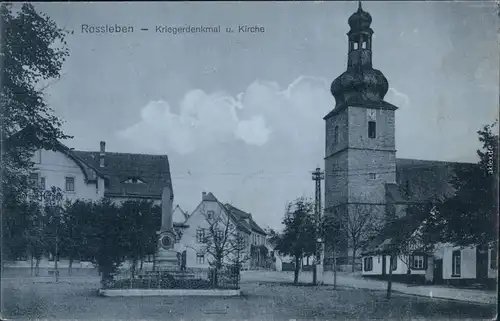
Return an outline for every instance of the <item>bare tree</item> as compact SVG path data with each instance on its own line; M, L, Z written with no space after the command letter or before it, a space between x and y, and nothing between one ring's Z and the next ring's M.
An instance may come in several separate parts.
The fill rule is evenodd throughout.
M214 271L214 282L217 287L220 273L225 263L230 263L238 268L238 275L243 263L249 259L246 239L243 232L237 227L235 220L230 215L224 211L208 211L202 208L202 215L204 216L207 228L206 228L200 252L207 255L208 262Z

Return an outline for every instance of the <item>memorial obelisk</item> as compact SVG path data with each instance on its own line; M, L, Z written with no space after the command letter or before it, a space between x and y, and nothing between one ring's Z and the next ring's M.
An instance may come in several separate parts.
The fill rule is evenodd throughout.
M156 265L159 271L174 270L179 270L179 262L176 251L174 250L175 236L173 228L173 222L172 218L173 214L173 195L172 190L168 187L164 187L162 191L162 202L161 209L162 207L161 226L160 231L158 231L158 251L156 261Z

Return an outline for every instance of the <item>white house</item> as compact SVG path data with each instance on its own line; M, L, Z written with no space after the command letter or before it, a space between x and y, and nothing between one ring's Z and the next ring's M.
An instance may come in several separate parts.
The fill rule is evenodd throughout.
M473 246L462 248L448 244L440 245L440 252L435 256L440 257L440 261L436 260L442 265L442 278L446 284L460 284L483 283L491 286L495 286L498 271L497 262L498 251L495 244L479 247Z
M205 247L204 239L207 235L210 224L207 221L206 216L213 217L221 217L223 222L230 222L233 232L233 237L242 237L245 245L243 256L251 257L251 248L252 242L260 242L261 239L265 240L265 236L261 238L259 233L265 233L251 218L249 214L227 204L223 204L211 193L202 193L202 200L195 210L189 216L185 223L186 227L183 231L179 242L175 244L175 250L183 254L185 258L185 266L195 268L208 268L209 264L209 259L208 254L204 251ZM243 269L249 269L251 259L243 263Z
M394 231L399 231L400 235L407 235L413 239L419 239L415 237L420 231L422 223L417 216L409 215L400 218L381 232L362 254L362 276L386 279L389 274L390 268L392 268L392 279L404 282L462 284L480 283L491 286L495 286L497 274L497 252L495 244L483 247L472 246L463 248L441 243L435 245L432 252L419 251L422 247L418 244L408 250L405 255L400 255L391 261L387 248L391 243Z

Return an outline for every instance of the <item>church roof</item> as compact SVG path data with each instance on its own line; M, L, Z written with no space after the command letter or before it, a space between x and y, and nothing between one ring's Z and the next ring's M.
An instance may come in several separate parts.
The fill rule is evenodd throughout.
M80 151L74 150L73 153L88 164L107 177L105 189L105 196L110 197L135 197L142 198L161 199L161 195L163 187L168 186L172 188L170 173L169 163L167 155L158 155L105 152L105 167L99 167L99 152L89 151ZM144 182L139 184L125 182L131 178L137 178Z
M397 185L388 184L386 187L388 192L388 196L392 198L388 200L396 203L404 201L411 203L425 202L437 198L439 199L453 195L454 191L453 187L450 183L453 177L456 166L478 166L477 164L471 163L424 160L398 158L396 161L396 179Z

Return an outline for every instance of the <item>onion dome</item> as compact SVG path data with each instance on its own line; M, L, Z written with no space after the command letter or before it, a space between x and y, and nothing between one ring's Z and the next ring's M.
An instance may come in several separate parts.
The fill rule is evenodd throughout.
M354 102L365 102L369 101L374 102L382 102L388 91L389 85L387 80L383 73L378 70L370 68L360 70L356 68L349 68L333 81L331 87L331 92L336 101L337 105L341 105Z
M363 11L361 4L361 0L359 3L358 10L348 18L348 23L352 30L353 29L358 29L369 28L372 21L372 19L371 15L367 12Z

